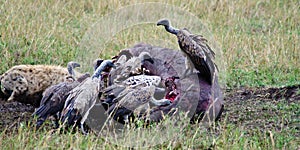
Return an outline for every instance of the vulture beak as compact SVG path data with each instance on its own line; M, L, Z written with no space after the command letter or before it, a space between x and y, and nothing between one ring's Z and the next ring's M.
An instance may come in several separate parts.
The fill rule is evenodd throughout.
M157 26L163 25L165 28L167 32L177 35L179 31L180 30L173 27L170 25L170 21L166 19L161 19L163 20L159 20L157 23Z
M68 63L68 67L69 66L73 68L80 67L80 64L76 62L72 61Z
M157 23L157 26L163 25L164 26L168 26L166 27L170 26L169 20L165 19L161 19L163 20L159 20Z

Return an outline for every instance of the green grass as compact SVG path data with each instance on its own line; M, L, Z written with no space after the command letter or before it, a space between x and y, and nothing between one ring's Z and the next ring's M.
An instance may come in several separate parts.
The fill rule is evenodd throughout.
M32 124L21 123L20 127L6 134L5 131L0 134L0 144L2 149L35 149L33 148L46 149L50 148L67 149L127 149L130 144L133 144L135 148L168 149L206 149L210 148L215 149L295 149L299 148L299 131L288 124L289 125L283 125L282 121L292 121L294 120L283 115L265 117L268 118L260 122L261 125L247 125L245 124L255 124L255 119L247 119L245 116L240 117L246 120L239 120L240 123L235 123L230 119L232 119L228 113L221 121L209 128L207 128L201 123L191 125L184 121L168 119L157 128L155 125L147 129L141 128L131 128L120 138L111 135L109 136L98 136L95 134L91 134L85 136L78 132L74 133L60 133L59 131L51 130L48 128L43 128L37 131L33 129ZM272 109L278 108L279 110L274 110L276 113L286 109L290 111L294 112L299 110L299 105L283 106L283 102L279 102L278 104L271 104L273 108ZM267 126L269 121L274 121L274 127ZM255 110L254 113L247 116L255 116ZM173 125L175 121L178 125ZM142 133L139 129L144 129ZM295 113L299 115L299 111ZM262 108L258 108L260 111ZM161 127L163 124L164 128Z
M214 41L209 41L212 43L216 42L222 51L222 60L217 62L219 66L226 67L226 72L221 73L222 81L227 87L232 88L243 86L277 86L299 84L300 78L300 44L299 40L300 32L300 2L296 0L285 1L281 0L274 1L260 0L231 1L207 0L191 2L183 2L179 0L156 1L146 0L141 1L131 0L120 2L115 0L111 1L107 0L96 1L92 0L64 1L51 0L47 1L19 0L1 0L0 5L0 75L14 65L23 64L52 64L65 66L68 61L75 60L86 53L80 48L80 43L87 30L102 17L125 6L143 2L161 2L176 6L195 15L211 31ZM210 148L223 149L299 149L299 134L292 128L283 128L279 131L274 127L261 131L259 128L248 130L243 125L224 120L213 129L209 130L201 129L196 125L187 129L178 138L179 140L169 141L151 148L159 148L170 149L174 148L185 149L189 148L196 149ZM114 149L119 147L93 135L85 136L77 133L73 134L66 134L52 133L46 130L34 131L25 125L17 129L16 133L6 134L1 131L0 140L1 148L6 149L30 149L38 147L43 148L75 149L88 148L96 148ZM158 38L171 48L178 49L176 38L166 33L162 28L158 28L153 24L137 25L119 32L111 39L105 40L105 47L101 47L102 52L94 55L104 58L109 58L121 49L130 47L139 42L159 44ZM280 123L285 120L295 122L295 118L289 118L288 112L293 111L299 116L299 106L298 102L292 105L283 103L276 104L270 103L272 111L279 110L284 114L267 118L265 122L272 121ZM184 22L186 18L171 18ZM237 106L230 106L231 109L238 110ZM244 112L245 117L252 115ZM259 125L265 127L267 123Z
M221 76L228 87L249 86L259 86L266 85L270 86L289 85L299 82L300 78L299 67L300 69L300 52L299 37L300 33L299 16L300 5L298 1L278 1L274 2L253 0L255 1L238 1L226 2L220 1L182 2L175 0L169 0L167 4L176 6L195 15L211 32L215 41L211 41L211 43L217 42L220 48L223 52L222 60L217 62L219 66L226 66L226 72L222 72ZM50 64L65 65L68 61L73 60L82 55L83 50L79 48L81 40L88 29L95 23L100 20L103 16L126 6L134 4L138 2L134 0L124 2L112 1L104 1L98 2L90 0L86 1L72 1L68 2L60 1L0 1L1 10L0 43L1 64L0 73L4 72L9 68L18 64ZM137 25L124 30L119 33L112 39L106 39L106 44L100 48L102 52L98 54L92 54L107 58L116 54L120 49L130 47L139 42L144 42L152 44L159 44L158 39L162 41L172 48L178 49L176 39L164 31L153 24L147 25ZM179 22L178 24L184 24L186 18L170 18ZM108 29L112 24L108 24L102 29Z

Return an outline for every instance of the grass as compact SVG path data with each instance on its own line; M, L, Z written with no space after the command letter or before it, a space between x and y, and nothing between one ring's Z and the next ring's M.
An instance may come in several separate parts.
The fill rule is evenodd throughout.
M299 1L278 1L274 2L264 1L220 1L182 2L174 0L163 2L169 4L191 13L200 19L203 24L211 31L213 41L209 42L218 44L222 53L221 61L218 61L218 65L227 70L222 75L228 87L249 86L270 86L289 85L299 82L300 76L299 71L300 65L299 60L300 56L299 33L300 29L299 22ZM80 57L84 50L80 49L81 40L92 25L96 23L104 16L127 6L139 3L133 0L124 2L112 1L104 1L98 2L90 0L86 1L72 1L68 2L60 1L16 1L1 1L1 25L0 29L1 35L0 42L1 56L1 62L0 73L2 73L12 66L19 64L51 64L64 65L69 61ZM121 31L116 35L110 39L105 39L105 45L99 48L98 54L92 54L107 58L117 53L120 49L130 47L139 42L143 42L165 46L176 49L178 48L175 38L169 35L161 28L156 27L154 24L142 25L136 25ZM190 18L170 18L179 27L184 27L193 28L194 26L184 26L185 22ZM106 23L105 26L100 27L100 32L104 32L110 29L114 25ZM161 15L159 11L152 15L169 16L167 12ZM84 55L83 61L89 61L89 56ZM163 42L157 42L159 38ZM146 10L145 14L151 13ZM99 39L98 42L104 42Z
M207 0L191 2L185 2L177 0L156 1L146 0L141 1L131 0L119 2L115 0L111 1L107 0L97 1L92 0L64 1L51 0L47 1L19 0L1 0L0 5L0 75L14 65L23 64L52 64L65 66L68 61L77 60L83 63L97 56L104 58L109 58L121 49L130 47L139 42L143 42L178 49L176 38L168 34L161 28L156 27L154 23L133 26L122 30L110 38L97 41L105 43L100 47L95 47L97 53L86 52L81 46L87 31L104 16L127 6L147 2L162 2L177 7L198 17L212 34L204 32L198 34L203 34L210 39L212 45L217 44L217 63L221 69L222 82L229 88L235 88L243 86L255 87L260 86L277 86L299 84L300 78L300 44L299 40L300 32L299 16L300 2L296 0L285 1L281 0L276 1L258 0L232 1ZM244 128L245 122L233 124L231 119L225 120L212 130L200 129L196 125L188 129L179 136L179 140L169 141L153 148L162 148L166 149L177 148L181 149L194 148L204 149L209 147L219 149L296 149L299 144L299 133L295 133L295 129L287 128L282 128L279 132L276 126L262 131L258 128L249 130ZM18 149L22 148L31 149L36 147L47 148L69 148L75 149L100 147L107 149L120 148L115 145L106 142L92 135L86 137L79 134L66 134L52 133L46 130L35 131L24 125L11 134L1 133L0 140L1 147ZM282 114L264 118L266 122L273 121L280 123L286 119L293 122L294 118L289 118L289 112L296 112L292 115L299 115L299 103L291 104L270 102L266 107L271 107L272 111L280 110ZM184 27L191 28L191 31L199 31L188 23L186 18L169 18L180 28ZM168 13L160 13L158 8L156 13L151 14L152 8L147 8L143 17L151 17L151 15L171 15ZM104 32L112 28L113 24L106 24L99 29ZM251 117L251 113L236 111L243 117ZM230 105L228 107L235 110L239 110L238 106ZM266 128L267 123L258 123Z
M154 126L151 128L140 131L141 128L136 129L130 128L128 132L124 133L125 135L118 138L112 135L108 136L98 136L95 134L91 134L85 136L78 132L74 133L61 133L58 131L50 130L47 128L42 128L42 130L35 131L31 124L22 123L15 131L5 134L4 130L0 135L0 144L3 149L11 148L14 149L35 149L33 148L45 149L51 148L66 149L128 149L128 146L137 148L168 149L247 149L297 149L299 145L299 128L298 130L289 125L282 125L284 121L292 121L294 120L286 117L286 115L270 116L266 119L260 122L258 126L249 126L248 123L253 124L253 119L248 118L247 115L242 116L243 120L239 120L238 123L234 123L234 119L230 113L234 113L239 110L233 110L219 122L210 128L205 128L203 124L188 124L187 121L175 121L171 119L167 119L164 123L160 124L158 128ZM293 105L287 106L281 102L271 104L272 109L278 108L278 110L274 110L274 112L280 112L286 109L299 115L299 102L297 106ZM253 114L248 115L254 117L257 112L264 109L262 108L266 106L262 106L253 112ZM268 124L268 121L274 121L274 127L267 126L263 124ZM174 126L174 122L182 124ZM247 105L247 102L245 102L240 106ZM253 105L250 100L248 106ZM163 124L165 128L160 128ZM241 113L248 110L243 110Z

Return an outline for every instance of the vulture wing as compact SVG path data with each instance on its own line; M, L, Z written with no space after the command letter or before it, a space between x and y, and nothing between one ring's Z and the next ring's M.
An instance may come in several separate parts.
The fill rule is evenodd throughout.
M190 59L194 65L195 68L199 71L202 76L208 80L210 84L212 84L214 77L215 72L216 70L216 66L214 62L215 53L212 50L207 43L207 40L200 35L196 35L192 34L186 29L182 29L181 31L180 29L177 35L179 45L181 49Z

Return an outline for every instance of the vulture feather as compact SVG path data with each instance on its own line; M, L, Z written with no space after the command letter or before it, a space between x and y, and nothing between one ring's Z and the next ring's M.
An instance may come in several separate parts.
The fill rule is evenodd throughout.
M112 61L110 60L104 60L95 71L92 77L88 78L83 82L79 84L79 85L69 92L69 96L68 96L63 110L62 113L61 122L66 123L68 127L78 125L80 125L81 129L81 131L85 134L87 133L83 127L84 123L87 118L90 109L95 105L96 101L98 98L99 89L100 89L99 85L102 86L100 83L102 82L102 78L101 73L105 71L109 71L111 67L115 67Z
M119 82L126 79L130 76L134 75L135 74L141 73L141 71L143 71L142 67L144 63L148 62L153 63L153 61L151 58L150 54L147 52L142 52L136 57L132 57L132 55L126 55L126 53L123 54L125 55L120 55L116 63L115 63L117 67L111 71L113 75L117 75L111 83L114 82Z
M154 97L155 90L156 91L161 89L157 87L155 87L159 85L161 81L161 77L157 76L139 75L135 76L132 76L127 79L120 84L115 84L105 89L104 92L105 93L111 96L115 97L112 101L110 98L108 103L109 103L113 105L113 106L109 108L108 113L109 114L113 113L113 118L119 118L115 115L120 114L121 110L124 110L124 112L121 116L124 122L128 122L128 116L130 116L132 111L137 112L134 114L139 114L137 115L143 114L150 108L149 103L150 103L156 106L169 105L171 102L167 99L156 100ZM122 120L118 121L122 122Z
M68 76L66 82L64 82L51 86L44 91L43 94L39 108L34 112L32 116L36 116L37 117L37 121L36 125L38 129L39 128L49 116L54 116L55 120L56 127L58 127L58 118L59 118L58 114L62 111L65 101L69 94L68 92L72 90L74 88L81 82L91 75L87 74L89 73L84 74L76 80L75 79L75 75L74 68L79 67L81 66L78 63L74 62L69 62L67 67L68 71L71 76Z
M178 39L178 43L180 48L187 56L191 61L196 69L200 72L202 77L206 78L209 82L211 85L213 81L215 76L216 68L214 61L215 54L207 43L207 40L201 35L195 35L193 34L185 28L180 30L173 27L171 25L169 20L163 19L165 20L161 20L157 23L158 27L159 25L163 25L165 28L167 32L171 33L176 35ZM190 69L193 67L189 64L188 69Z

